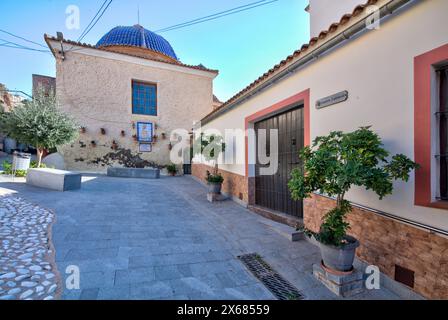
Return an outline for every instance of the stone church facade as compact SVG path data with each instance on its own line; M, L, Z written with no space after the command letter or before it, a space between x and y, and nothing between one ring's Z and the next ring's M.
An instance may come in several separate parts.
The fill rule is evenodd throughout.
M60 148L67 169L102 172L113 166L124 167L162 167L170 163L170 152L175 141L170 141L172 132L177 129L192 130L194 122L199 120L213 109L213 80L219 72L202 67L186 65L180 62L169 43L163 38L137 25L132 27L118 27L113 29L100 40L97 45L93 46L47 36L45 38L56 59L56 89L58 101L61 109L74 117L82 128L78 140L71 144ZM151 136L142 139L138 131L140 127L147 128Z

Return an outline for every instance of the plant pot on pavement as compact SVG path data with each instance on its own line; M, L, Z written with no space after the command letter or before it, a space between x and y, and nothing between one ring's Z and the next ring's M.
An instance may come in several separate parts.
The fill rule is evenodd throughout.
M209 193L216 194L221 194L222 187L222 183L208 182L208 189Z
M347 244L339 247L332 245L327 245L319 242L322 258L325 267L341 272L348 272L353 270L353 266L356 250L360 244L358 240L350 236L346 236Z

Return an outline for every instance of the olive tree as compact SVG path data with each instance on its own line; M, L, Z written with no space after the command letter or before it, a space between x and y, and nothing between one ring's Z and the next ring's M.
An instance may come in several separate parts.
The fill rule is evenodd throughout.
M53 91L47 92L41 89L37 91L35 95L31 101L27 101L23 104L12 109L11 112L3 113L0 119L0 131L22 143L32 145L37 149L38 161L38 167L41 167L42 156L45 149L50 149L71 142L77 138L79 127L72 118L58 110L55 95Z
M376 193L382 199L393 192L393 182L398 179L408 181L410 171L419 166L403 154L398 154L391 157L389 152L384 149L380 137L368 127L363 127L351 133L332 132L327 136L317 137L311 147L305 147L300 154L304 167L293 170L291 179L289 183L289 189L294 200L309 198L315 191L336 198L336 207L325 215L319 233L314 234L317 240L325 244L341 246L344 242L349 226L345 219L347 214L352 210L351 203L344 198L353 185L363 187Z

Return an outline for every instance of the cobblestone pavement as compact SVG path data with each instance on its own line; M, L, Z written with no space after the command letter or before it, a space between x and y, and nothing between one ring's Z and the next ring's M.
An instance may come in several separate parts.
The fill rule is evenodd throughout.
M0 300L53 300L57 295L57 273L54 266L54 256L49 235L49 231L55 217L53 213L16 197L0 197Z

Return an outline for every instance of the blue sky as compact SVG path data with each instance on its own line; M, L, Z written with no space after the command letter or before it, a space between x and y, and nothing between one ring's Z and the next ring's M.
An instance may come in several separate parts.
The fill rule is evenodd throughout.
M304 10L308 0L280 0L271 4L212 21L172 31L161 33L171 44L182 62L189 64L201 64L221 71L214 83L215 94L222 100L226 100L309 40L309 16ZM104 0L24 0L20 1L0 0L0 9L2 16L0 28L34 41L43 43L43 33L55 35L57 31L63 31L65 38L76 40L102 4ZM83 41L94 45L104 34L117 25L133 25L137 23L137 8L140 7L140 22L146 29L155 30L253 2L256 0L227 0L223 1L209 0L115 0L99 22ZM9 89L21 90L31 92L31 74L55 75L54 57L48 54L8 48L0 46L0 83L6 84ZM67 5L73 5L80 7L81 19L81 30L68 30L65 25ZM0 39L37 47L0 32Z

